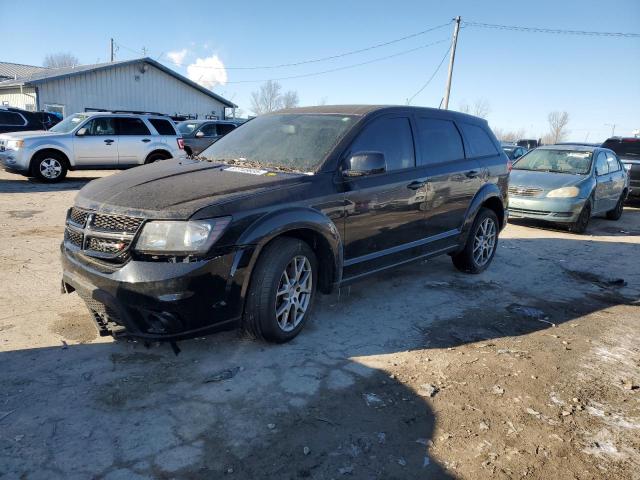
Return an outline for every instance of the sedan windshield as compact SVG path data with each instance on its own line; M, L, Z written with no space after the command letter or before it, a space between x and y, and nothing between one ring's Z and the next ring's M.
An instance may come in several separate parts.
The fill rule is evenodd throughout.
M204 159L257 167L269 167L282 170L309 173L315 172L335 145L354 124L358 117L328 114L268 114L249 121L219 140L200 154Z
M50 132L63 133L69 133L75 129L79 124L89 117L89 115L75 114L69 117L68 117L57 124L49 130Z
M590 173L592 159L592 153L584 151L536 149L521 157L513 166L513 170L522 170L539 171L583 175Z

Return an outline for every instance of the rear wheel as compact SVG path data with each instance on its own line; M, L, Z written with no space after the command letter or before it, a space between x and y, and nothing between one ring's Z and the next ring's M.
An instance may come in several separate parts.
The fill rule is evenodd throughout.
M274 240L261 254L253 273L247 297L242 327L252 336L274 342L281 343L291 340L301 331L311 314L316 291L317 277L317 260L315 254L305 242L292 238L282 238Z
M497 248L499 232L499 224L497 216L493 210L486 208L481 208L475 219L463 250L453 255L452 260L456 268L461 271L475 274L480 273L486 269L490 264L495 254Z
M626 196L624 192L619 199L614 209L611 210L606 213L606 218L610 220L618 220L621 218L623 211L624 205L624 201Z
M591 217L591 204L589 200L584 206L578 218L574 223L570 225L570 231L581 234L585 233L589 222Z
M168 154L160 152L154 152L149 155L145 161L145 165L146 164L152 163L159 160L163 160L171 158Z
M67 173L67 162L65 157L61 154L54 152L50 152L50 153L38 154L31 163L31 173L37 178L46 183L55 183L64 179Z

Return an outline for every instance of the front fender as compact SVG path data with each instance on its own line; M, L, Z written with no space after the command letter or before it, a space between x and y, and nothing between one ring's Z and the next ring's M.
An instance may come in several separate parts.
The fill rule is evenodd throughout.
M31 153L29 157L28 162L30 163L31 159L34 155L40 151L47 149L52 149L57 150L63 153L68 159L71 166L75 166L75 162L72 147L70 147L64 142L55 140L47 139L42 139L32 143L26 147Z

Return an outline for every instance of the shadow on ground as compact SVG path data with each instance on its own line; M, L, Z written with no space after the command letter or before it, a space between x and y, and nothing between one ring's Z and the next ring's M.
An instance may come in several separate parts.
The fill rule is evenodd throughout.
M58 183L50 184L42 182L33 178L27 178L16 175L16 179L0 179L0 193L10 194L13 193L24 193L53 192L79 190L90 181L101 177L74 177L68 178Z

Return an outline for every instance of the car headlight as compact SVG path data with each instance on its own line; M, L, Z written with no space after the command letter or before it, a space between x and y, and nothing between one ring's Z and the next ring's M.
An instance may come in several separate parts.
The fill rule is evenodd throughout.
M550 198L566 198L577 197L580 193L579 188L574 186L570 187L565 187L549 191L546 196Z
M8 140L6 145L8 149L18 150L19 149L23 146L24 142L23 140Z
M135 246L136 251L147 253L172 254L184 254L205 253L220 237L230 221L232 217L222 217L214 219L185 221L151 221L145 224Z

